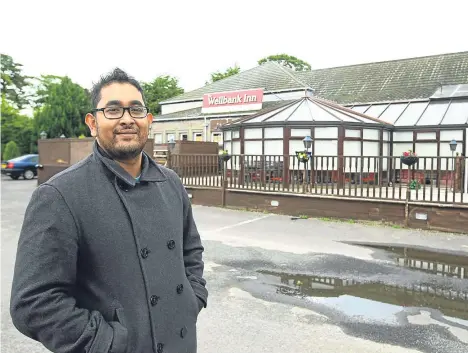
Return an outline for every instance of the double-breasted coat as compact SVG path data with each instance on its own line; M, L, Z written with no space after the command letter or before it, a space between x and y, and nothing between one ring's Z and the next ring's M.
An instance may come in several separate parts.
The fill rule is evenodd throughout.
M19 240L13 280L10 310L14 325L20 332L40 342L51 351L61 353L195 353L197 349L196 324L199 311L206 306L208 294L203 276L204 265L202 255L204 250L193 217L189 198L179 178L173 171L160 166L145 154L139 183L114 161L95 143L92 155L55 176L34 190L26 211Z

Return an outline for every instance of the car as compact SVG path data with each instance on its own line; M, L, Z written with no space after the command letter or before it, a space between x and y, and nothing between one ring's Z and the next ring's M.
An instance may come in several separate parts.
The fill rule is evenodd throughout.
M11 159L6 161L2 161L1 170L1 174L9 176L16 181L21 175L25 180L30 180L37 176L37 166L39 158L38 154L29 154Z

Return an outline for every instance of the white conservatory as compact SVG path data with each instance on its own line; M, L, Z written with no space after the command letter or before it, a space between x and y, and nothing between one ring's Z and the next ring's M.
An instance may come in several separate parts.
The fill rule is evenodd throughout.
M295 153L304 150L303 139L307 136L312 137L310 169L316 172L315 179L319 178L320 171L326 170L331 172L327 178L340 179L340 173L346 175L348 180L354 178L353 174L376 174L389 181L402 177L404 167L400 163L400 157L404 151L413 150L421 157L417 168L426 178L437 179L438 186L445 170L450 170L453 156L466 155L466 144L468 129L468 92L458 89L458 94L434 96L428 99L359 105L344 107L332 102L312 96L308 90L303 98L292 101L285 101L283 105L270 110L263 110L256 114L223 126L224 140L224 149L234 156L238 155L253 161L261 156L282 162L280 167L292 172L308 168L294 157ZM232 158L232 169L242 169L239 159ZM464 186L468 184L465 174Z

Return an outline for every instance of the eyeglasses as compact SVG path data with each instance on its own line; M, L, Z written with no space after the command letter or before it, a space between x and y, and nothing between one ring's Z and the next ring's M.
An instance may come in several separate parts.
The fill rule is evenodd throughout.
M107 119L118 119L122 118L127 109L132 118L140 119L146 117L149 112L149 108L142 106L132 106L128 107L114 106L111 106L97 109L93 109L92 112L96 112L101 111Z

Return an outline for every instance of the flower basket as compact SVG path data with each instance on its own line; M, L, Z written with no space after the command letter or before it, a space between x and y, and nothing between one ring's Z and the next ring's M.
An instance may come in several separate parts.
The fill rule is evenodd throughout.
M410 150L409 151L403 152L403 154L400 158L401 162L406 165L409 166L411 166L418 162L418 159L417 154Z
M297 157L299 162L302 163L307 163L309 160L309 153L301 151L296 151L296 157Z
M231 159L231 155L226 151L223 151L223 152L219 154L219 158L224 162L229 161Z

